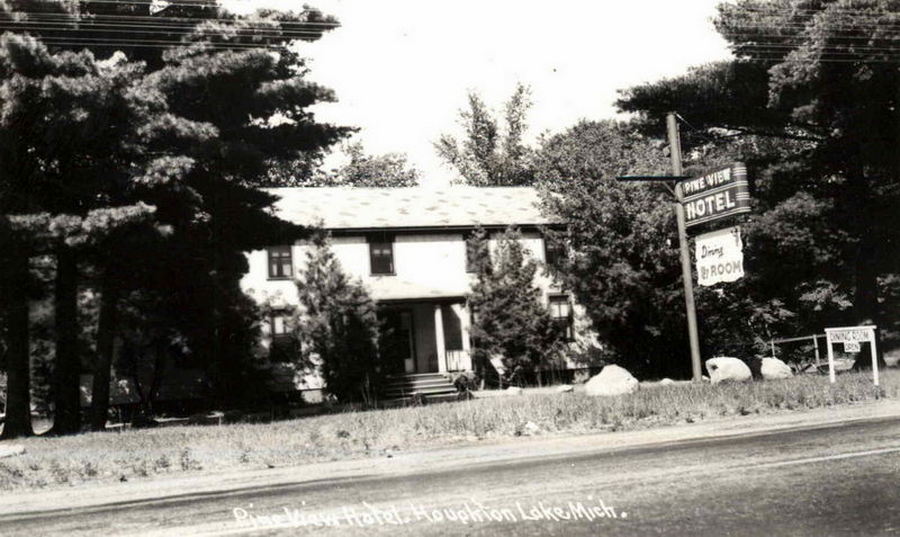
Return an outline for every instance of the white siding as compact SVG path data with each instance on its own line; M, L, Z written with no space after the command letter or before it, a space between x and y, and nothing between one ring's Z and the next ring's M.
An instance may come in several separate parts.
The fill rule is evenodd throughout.
M395 275L374 275L370 274L369 247L364 235L332 238L332 250L346 272L353 277L360 279L369 289L375 299L391 298L414 299L425 299L438 296L462 297L469 291L473 275L466 272L466 248L462 233L418 234L396 234L393 247ZM248 253L250 270L241 282L242 288L256 300L262 302L269 300L274 304L297 304L296 284L292 281L268 279L267 252L263 250ZM413 312L417 369L425 371L435 368L434 303L423 302L409 307ZM545 272L543 265L545 253L543 239L538 232L523 233L522 242L526 249L540 264L534 283L542 290L545 304L549 302L549 295L561 293L560 289ZM598 344L594 334L585 330L589 324L580 305L574 304L576 336L575 348ZM301 243L293 246L292 253L295 277L302 272L308 246ZM320 387L313 375L303 375L306 386ZM493 252L497 246L497 239L491 239L488 246ZM413 296L420 288L422 295Z
M462 234L397 234L394 244L394 275L374 275L370 273L369 248L364 236L332 238L332 250L346 272L368 284L376 299L393 297L379 296L379 291L394 282L401 282L410 289L428 290L439 296L463 296L469 291L472 275L466 273L465 244ZM260 302L270 299L288 304L296 304L296 289L293 281L268 279L267 251L261 250L248 253L249 271L241 283L243 289ZM537 233L525 233L522 240L523 244L535 259L543 264L544 258L543 238ZM307 245L297 243L292 250L295 277L300 274L306 259ZM545 293L559 292L558 288L540 267L535 282ZM433 295L424 293L420 296L406 296L403 298L426 298ZM489 246L492 251L496 249L497 240L491 239Z

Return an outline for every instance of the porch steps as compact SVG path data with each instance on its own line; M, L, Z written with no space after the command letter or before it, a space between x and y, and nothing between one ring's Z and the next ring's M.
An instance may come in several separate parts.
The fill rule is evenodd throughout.
M457 396L457 390L452 381L452 376L440 373L424 373L420 374L399 375L389 378L385 385L382 395L385 400L392 400L412 398L416 396L423 396L428 400L433 400L437 398L453 397Z

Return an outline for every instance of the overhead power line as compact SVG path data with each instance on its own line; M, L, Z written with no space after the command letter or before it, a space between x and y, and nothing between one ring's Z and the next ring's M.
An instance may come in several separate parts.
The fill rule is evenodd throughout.
M82 0L82 4L89 5L93 4L132 5L146 6L157 5L168 7L186 7L197 8L220 9L227 11L227 8L217 1L207 0L198 0L194 1L188 0L170 0L165 2L161 2L150 0ZM298 13L323 13L321 10L313 8L305 8ZM48 5L59 4L59 0L51 0L42 3ZM245 2L250 0L241 0Z
M49 27L34 27L30 26L25 28L0 21L0 31L15 31L19 30L32 31L53 32L62 34L69 33L75 36L79 34L100 32L107 33L118 33L136 35L159 35L163 36L177 34L177 30L182 30L182 28L172 29L137 28L124 26L119 26L101 29L92 27L71 28ZM278 29L248 28L234 28L238 36L250 37L248 36L278 38L317 38L322 36L322 32L312 31L288 30L274 31ZM183 28L185 36L192 35L200 36L206 35L202 30L192 34L188 32L193 28Z
M323 21L303 21L281 20L273 18L237 16L233 18L227 17L203 17L134 15L85 13L80 15L64 13L26 12L19 12L26 16L24 20L47 21L54 21L58 20L90 24L103 22L107 19L122 22L157 24L194 24L208 21L212 22L258 24L270 24L274 23L285 25L320 26L326 28L335 28L340 27L340 23Z

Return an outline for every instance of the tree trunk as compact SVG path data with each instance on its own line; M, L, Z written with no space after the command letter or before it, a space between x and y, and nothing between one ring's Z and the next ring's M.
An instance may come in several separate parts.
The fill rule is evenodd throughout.
M9 271L3 284L3 298L5 302L5 325L7 349L6 357L7 385L6 417L1 439L7 439L33 435L30 404L29 304L27 291L29 276L29 257L23 249L8 252Z
M91 431L101 431L105 430L109 410L111 370L114 350L114 338L118 321L118 289L116 283L111 275L107 274L104 278L104 284L102 289L96 348L97 353L93 371L91 410Z
M154 345L154 362L151 383L148 395L148 403L147 410L151 416L155 413L153 406L155 402L158 398L162 383L165 367L167 355L167 349L162 345Z
M854 312L855 319L859 323L877 323L878 316L877 261L877 245L872 244L872 240L865 233L861 236L855 260L855 279Z
M53 376L54 395L53 399L55 404L54 421L50 434L56 435L73 434L80 431L80 360L78 352L77 285L77 262L73 251L63 244L57 250L57 264L55 282L55 319L56 337L55 360Z
M879 235L876 231L879 224L871 209L874 204L871 197L871 181L866 175L864 166L860 162L857 166L858 179L851 184L851 203L857 204L855 223L855 233L859 241L856 249L854 261L854 321L860 325L881 325L878 297L878 278L881 261L881 249L886 246L879 243ZM860 354L854 365L855 369L871 369L871 360L864 360ZM877 345L877 360L879 367L885 367L882 349ZM865 152L864 146L859 152Z

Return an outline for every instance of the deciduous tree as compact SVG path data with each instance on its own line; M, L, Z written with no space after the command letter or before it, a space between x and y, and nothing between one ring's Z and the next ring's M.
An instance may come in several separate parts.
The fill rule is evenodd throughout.
M538 166L544 210L568 222L567 232L549 232L552 237L568 244L572 254L560 261L560 276L590 317L602 343L612 352L612 358L639 375L648 376L678 373L680 365L690 364L682 358L686 345L683 298L678 257L678 246L671 195L662 185L618 182L615 177L623 175L666 175L668 164L660 144L639 134L627 124L610 121L596 122L584 121L564 132L548 138L539 153Z
M531 163L532 150L524 143L523 138L527 128L526 115L531 105L529 88L520 83L504 106L503 127L476 92L468 94L468 109L459 112L459 122L466 132L462 140L448 134L442 135L435 145L438 155L461 175L463 183L475 186L519 186L533 184L534 178Z

